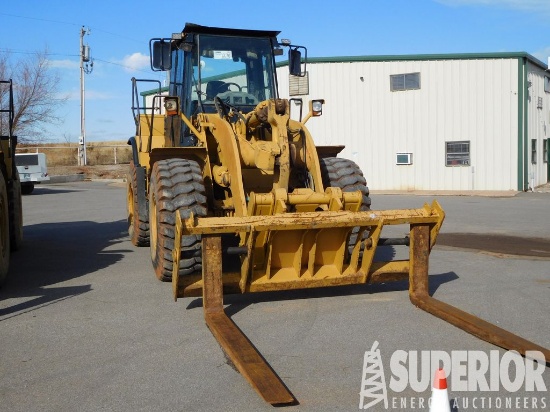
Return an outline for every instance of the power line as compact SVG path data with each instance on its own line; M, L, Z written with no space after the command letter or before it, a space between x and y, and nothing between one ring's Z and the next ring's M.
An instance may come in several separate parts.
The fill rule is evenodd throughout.
M0 12L1 15L24 19L42 21L51 23L62 24L73 26L79 26L78 24L65 21L42 18ZM98 31L116 37L137 42L144 45L144 41L139 40L95 27L89 25L89 31ZM150 71L139 69L119 63L96 58L94 59L105 63L122 67L127 69L146 73L150 73ZM33 51L21 50L13 50L5 48L0 48L0 52L19 54L28 54L30 55L38 53ZM43 53L47 56L79 57L81 55L65 53Z
M26 16L19 15L1 12L0 11L0 15L24 19L40 21L48 22L52 23L69 25L74 26L80 26L80 25L72 22L62 21L42 18ZM89 26L90 30L98 31L116 37L137 42L141 44L145 43L144 41L136 39L122 35L98 28L94 26Z
M151 70L146 70L140 69L130 66L94 57L94 60L109 64L114 65L125 68L130 70L142 72L147 73L151 73ZM8 53L23 54L34 55L41 52L37 52L20 50L4 49L0 48L0 53ZM45 56L54 56L77 57L81 56L77 54L51 53L44 53Z
M78 54L58 53L52 53L48 52L36 51L20 50L4 48L0 48L0 52L5 53L24 54L33 55L38 53L42 54L46 56L58 56L75 57L79 57L79 55Z
M122 35L118 34L108 31L92 26L90 26L90 29L108 34L112 36L117 37L124 39L133 41L141 44L145 44L145 42L141 40L136 39Z
M33 17L17 15L8 13L0 12L0 15L4 15L6 16L19 18L33 20L49 22L60 24L62 24L73 25L78 26L78 24L64 21L53 20L49 19Z

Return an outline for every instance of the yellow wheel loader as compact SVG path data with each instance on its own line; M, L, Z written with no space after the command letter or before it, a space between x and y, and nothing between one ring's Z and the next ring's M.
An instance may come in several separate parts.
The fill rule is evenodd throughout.
M547 350L434 299L428 295L428 258L444 218L444 213L438 203L408 210L371 211L369 193L364 176L356 163L335 157L337 149L317 148L306 126L307 121L322 114L324 100L310 100L306 116L291 116L291 102L278 96L275 58L287 48L289 76L305 76L307 60L306 48L276 39L279 32L217 28L186 24L184 30L169 37L150 40L151 68L169 73L169 88L161 88L161 82L133 78L133 109L137 134L129 140L134 152L127 183L128 234L136 246L149 246L156 277L172 283L174 297L203 296L206 323L236 367L266 401L275 404L294 403L295 398L248 340L223 311L223 294L256 292L380 282L409 279L411 300L416 305L482 338L505 348L542 351L550 358ZM379 245L409 246L408 259L375 261L375 253ZM410 225L410 234L403 238L382 238L381 233L385 225ZM148 96L137 89L144 84L154 85L156 92Z

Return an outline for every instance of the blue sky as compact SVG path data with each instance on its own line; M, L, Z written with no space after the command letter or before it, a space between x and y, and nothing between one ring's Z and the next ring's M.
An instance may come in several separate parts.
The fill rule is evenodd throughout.
M84 37L94 59L94 71L86 77L86 133L88 141L127 140L135 131L131 110L131 77L157 79L165 78L149 70L148 42L151 37L166 37L181 30L186 22L212 26L274 30L281 30L280 38L290 38L294 44L306 45L309 57L376 55L526 51L546 63L550 52L550 0L404 0L296 1L282 0L266 4L267 8L261 11L259 2L217 1L179 1L165 2L86 0L27 0L20 2L9 1L0 8L0 53L10 52L12 59L26 58L31 53L48 49L51 67L57 70L62 79L60 93L70 97L58 113L64 120L62 125L51 129L50 140L77 142L80 133L79 54L80 27L89 27L92 33Z

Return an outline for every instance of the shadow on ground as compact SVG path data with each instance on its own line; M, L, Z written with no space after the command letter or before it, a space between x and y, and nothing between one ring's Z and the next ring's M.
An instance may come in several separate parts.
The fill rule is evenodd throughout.
M23 198L30 196L50 195L52 194L56 195L64 193L70 193L82 191L80 190L56 187L54 188L46 186L35 186L34 190L29 194L27 194L23 195Z
M91 286L84 278L80 285L56 287L50 286L69 280L79 278L112 265L121 260L124 251L120 250L113 252L104 250L108 247L121 242L126 236L126 222L123 220L114 222L100 223L88 221L37 224L24 227L24 241L21 249L11 255L10 271L6 282L0 290L0 321L16 313L28 311L37 306L43 306L55 301L71 298L91 290ZM23 303L18 303L11 306L2 305L2 299L31 297Z
M500 234L459 233L440 233L437 240L437 246L446 246L467 249L473 249L495 254L534 257L541 259L550 259L550 239L544 238L535 238L519 237Z
M381 293L393 291L399 291L408 292L409 285L408 281L398 281L392 282L377 284L328 287L285 291L249 293L240 295L236 294L232 295L224 295L224 304L228 305L225 309L226 314L230 317L251 305L262 302L283 301L290 300L311 299L329 297ZM429 293L433 295L441 285L458 279L458 275L454 272L449 272L441 274L430 275ZM202 306L203 302L201 297L191 301L186 309L193 309Z

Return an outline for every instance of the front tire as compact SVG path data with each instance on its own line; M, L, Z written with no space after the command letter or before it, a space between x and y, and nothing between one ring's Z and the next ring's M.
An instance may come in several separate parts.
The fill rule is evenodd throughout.
M189 217L191 212L197 217L206 216L207 212L207 198L201 168L196 161L184 159L168 159L156 162L153 166L150 180L149 199L150 245L152 263L158 280L171 281L172 277L173 264L172 251L174 246L175 230L175 211L180 210L183 218ZM197 235L182 236L182 246L180 264L178 275L184 275L201 272L202 266L201 236Z

